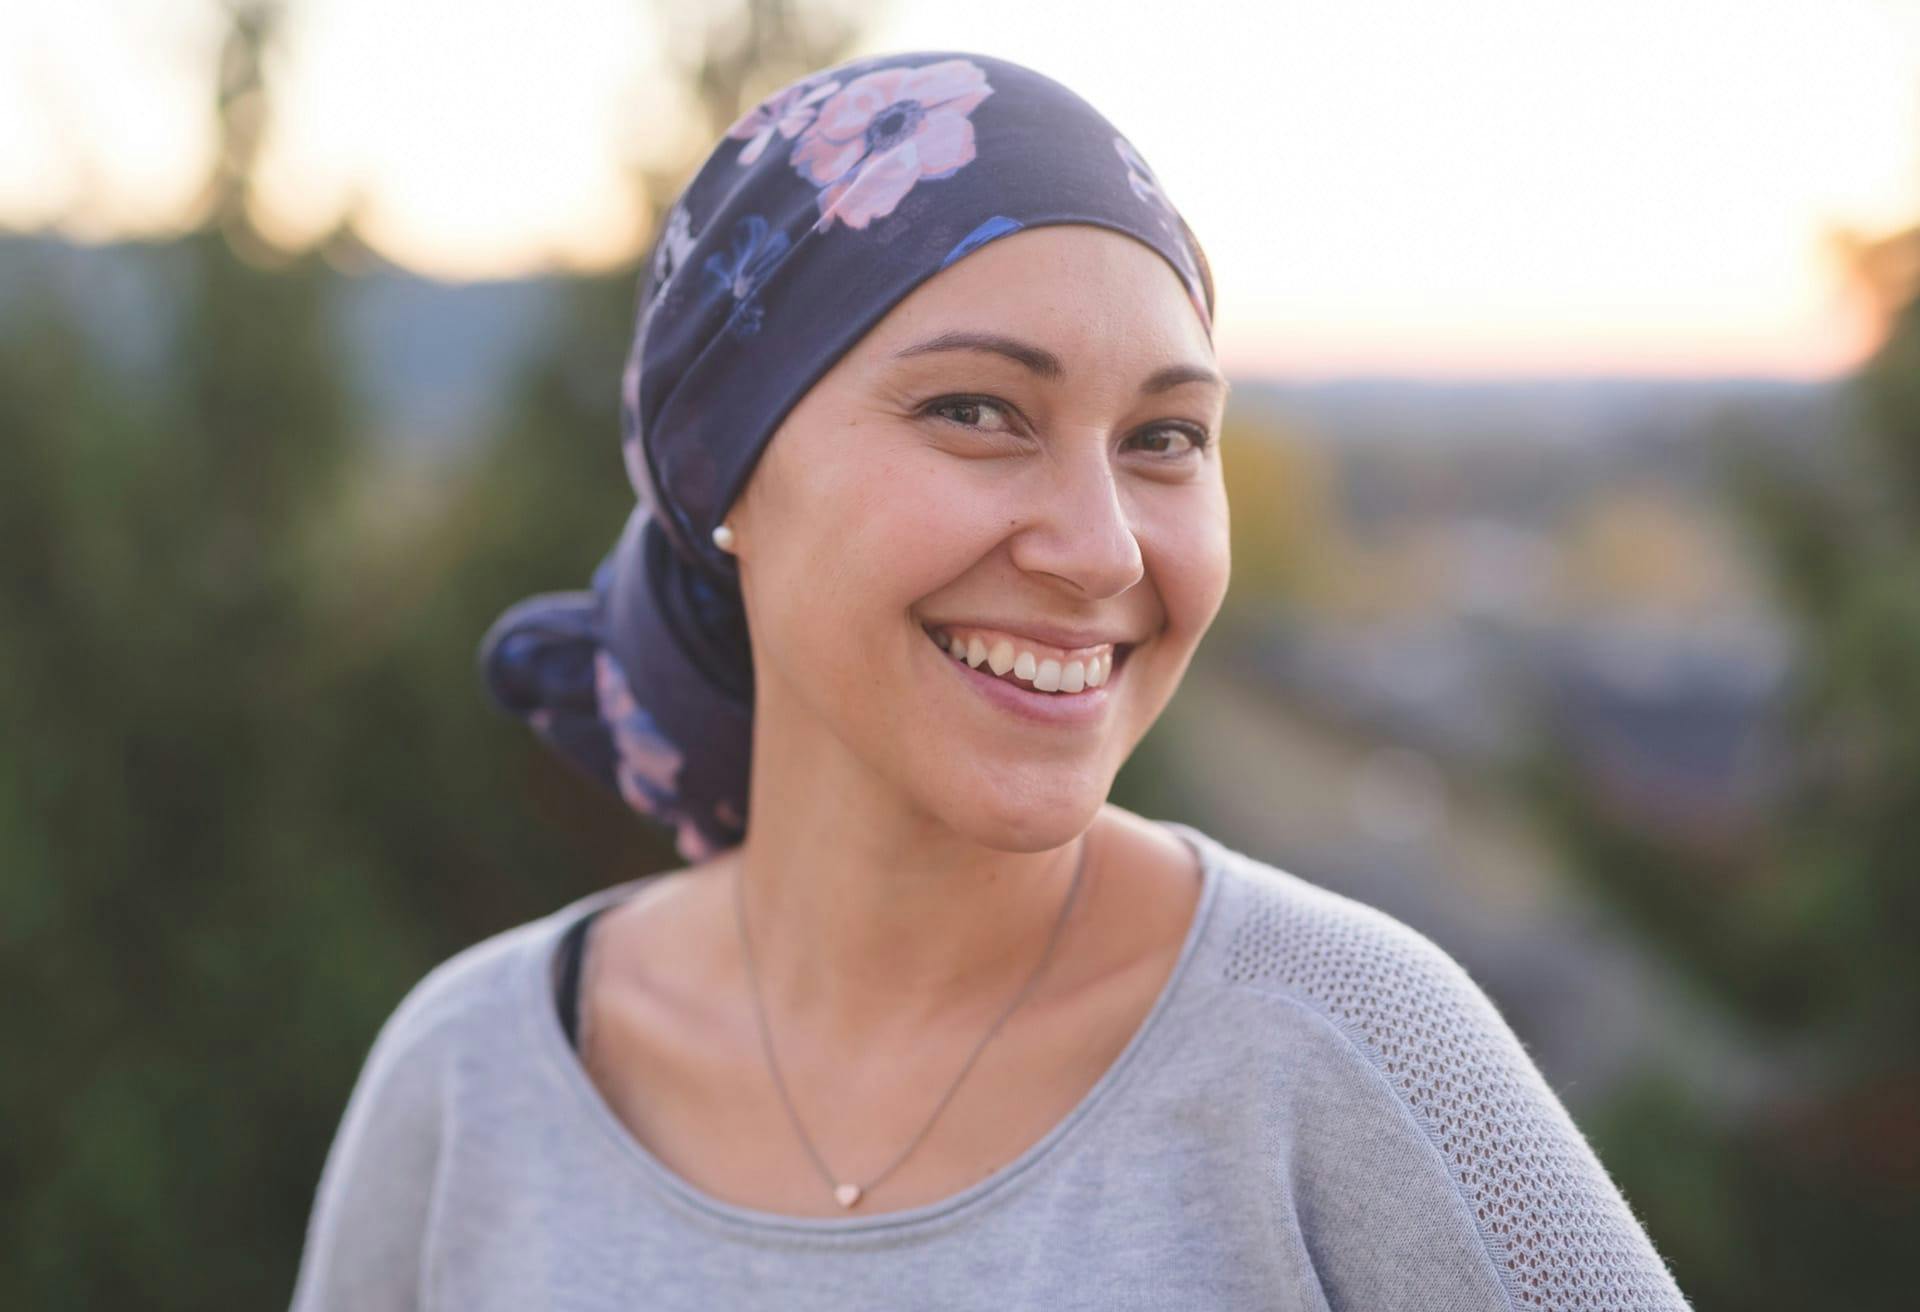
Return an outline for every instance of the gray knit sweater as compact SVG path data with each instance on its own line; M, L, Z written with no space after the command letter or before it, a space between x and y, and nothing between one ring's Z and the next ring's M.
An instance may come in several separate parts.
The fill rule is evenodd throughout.
M1336 1309L1340 1312L1683 1309L1688 1306L1628 1205L1496 1007L1450 955L1397 919L1233 850L1186 824L1161 821L1201 853L1205 888L1173 975L1123 1053L1066 1118L1012 1162L948 1199L903 1212L826 1219L786 1217L735 1206L701 1192L666 1168L625 1130L578 1062L554 1006L554 949L577 916L631 895L640 881L608 888L457 954L414 987L375 1039L320 1179L293 1301L295 1312L701 1309Z

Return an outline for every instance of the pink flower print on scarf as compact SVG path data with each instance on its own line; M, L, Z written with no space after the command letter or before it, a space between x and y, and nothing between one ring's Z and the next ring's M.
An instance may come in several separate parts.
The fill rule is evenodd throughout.
M750 139L736 159L741 166L751 165L759 158L777 131L780 136L790 140L799 134L814 118L818 102L839 89L839 81L829 81L810 88L803 85L793 86L776 93L745 114L730 127L726 135L733 139Z
M622 671L609 653L604 648L595 653L595 691L601 718L609 728L617 756L615 772L620 793L633 809L667 819L683 760L681 752L658 731L648 713L636 701Z
M706 838L692 817L680 809L678 777L684 765L684 755L660 733L645 709L638 704L620 667L608 651L601 649L595 653L595 689L601 717L610 729L617 756L615 771L619 790L629 806L674 828L678 853L687 862L703 862L720 849ZM722 824L744 829L744 820L729 802L722 800L713 809ZM550 727L551 714L543 710L534 712L535 723Z
M664 286L682 266L695 243L695 236L692 232L690 217L683 203L675 202L656 245L651 270L653 286L656 290Z
M819 230L826 231L838 220L857 230L891 213L919 180L948 177L975 158L974 130L968 116L992 91L981 68L967 59L953 58L921 67L876 70L857 78L820 107L818 116L799 138L790 159L797 172L821 190Z

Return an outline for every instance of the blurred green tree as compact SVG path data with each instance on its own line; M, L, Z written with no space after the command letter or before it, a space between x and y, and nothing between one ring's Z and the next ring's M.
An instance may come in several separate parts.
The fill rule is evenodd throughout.
M593 888L672 864L671 842L557 764L521 726L489 711L472 666L477 639L503 606L535 590L582 585L632 505L617 446L617 380L630 333L635 266L563 283L557 325L520 369L492 440L428 476L364 442L330 314L344 276L317 253L280 252L252 224L248 199L283 10L271 0L233 0L216 82L221 141L197 230L149 250L178 311L164 386L138 387L112 366L59 295L11 307L0 343L0 423L10 459L0 486L0 725L0 984L15 1001L0 1020L9 1061L0 1077L0 1171L0 1306L256 1307L285 1303L323 1158L375 1030L409 986L451 953ZM737 5L663 9L695 45L682 68L703 115L725 127L780 59L811 67L844 55L862 5L811 18L790 0L743 0ZM679 185L657 161L649 189Z

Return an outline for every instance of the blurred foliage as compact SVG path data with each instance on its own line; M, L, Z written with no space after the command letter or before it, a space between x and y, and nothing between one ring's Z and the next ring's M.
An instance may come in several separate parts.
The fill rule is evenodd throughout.
M1920 1031L1920 957L1913 949L1920 908L1920 581L1920 299L1909 294L1877 352L1850 383L1849 421L1815 469L1754 445L1730 445L1725 477L1731 501L1769 575L1798 647L1795 674L1782 710L1792 760L1752 841L1709 853L1677 846L1618 821L1564 761L1536 760L1525 788L1564 842L1583 881L1626 914L1700 992L1778 1057L1786 1076L1748 1110L1708 1105L1652 1074L1602 1117L1593 1138L1701 1310L1843 1306L1856 1309L1910 1307L1902 1276L1906 1246L1920 1226L1920 1064L1910 1036Z
M283 1299L320 1162L374 1028L427 965L492 932L666 855L618 812L557 777L518 726L489 714L471 670L475 638L509 600L588 572L630 502L613 443L612 401L568 385L575 366L618 376L624 295L584 293L500 440L442 503L390 535L378 560L338 528L377 457L358 446L323 318L332 274L312 257L265 273L204 232L164 253L183 273L185 319L170 389L129 391L50 301L0 344L0 426L8 435L10 477L0 481L0 708L12 750L0 755L0 980L18 1004L0 1019L8 1051L33 1054L0 1079L8 1136L0 1302L8 1306L260 1307Z
M1318 598L1320 581L1339 567L1321 558L1336 551L1342 538L1331 518L1334 476L1327 454L1270 423L1243 419L1230 407L1222 428L1218 446L1230 505L1232 582L1223 610L1228 625L1266 617L1279 607L1310 603Z
M473 665L477 639L505 606L534 591L583 586L633 504L618 450L618 378L631 332L634 270L565 283L561 313L510 388L497 430L468 461L416 468L362 442L331 315L344 278L318 256L275 252L250 226L246 199L278 6L235 3L217 78L222 139L201 229L152 250L180 316L163 386L147 387L113 366L58 295L10 308L0 342L0 421L9 461L0 489L0 782L0 985L15 1003L0 1014L0 1044L16 1056L1 1076L0 1306L187 1308L284 1306L324 1156L373 1034L403 993L440 959L595 888L674 864L670 839L570 774L518 723L490 711ZM851 28L808 38L783 2L707 10L748 59L760 57L773 21L790 57L814 66L841 56ZM703 103L728 116L721 91L703 86Z

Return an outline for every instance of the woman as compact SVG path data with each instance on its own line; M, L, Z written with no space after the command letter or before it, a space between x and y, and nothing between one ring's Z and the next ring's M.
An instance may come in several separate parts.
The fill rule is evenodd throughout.
M416 985L377 1038L321 1179L295 1307L344 1308L1678 1308L1686 1305L1626 1204L1493 1005L1440 948L1385 914L1312 886L1175 821L1148 821L1105 802L1114 774L1169 701L1222 600L1229 570L1210 277L1198 245L1133 147L1077 96L1025 68L973 54L918 53L862 60L810 76L769 99L729 131L669 215L646 278L624 394L625 456L640 504L588 593L534 597L496 624L482 662L496 694L569 758L676 831L687 869L608 889L463 952Z

